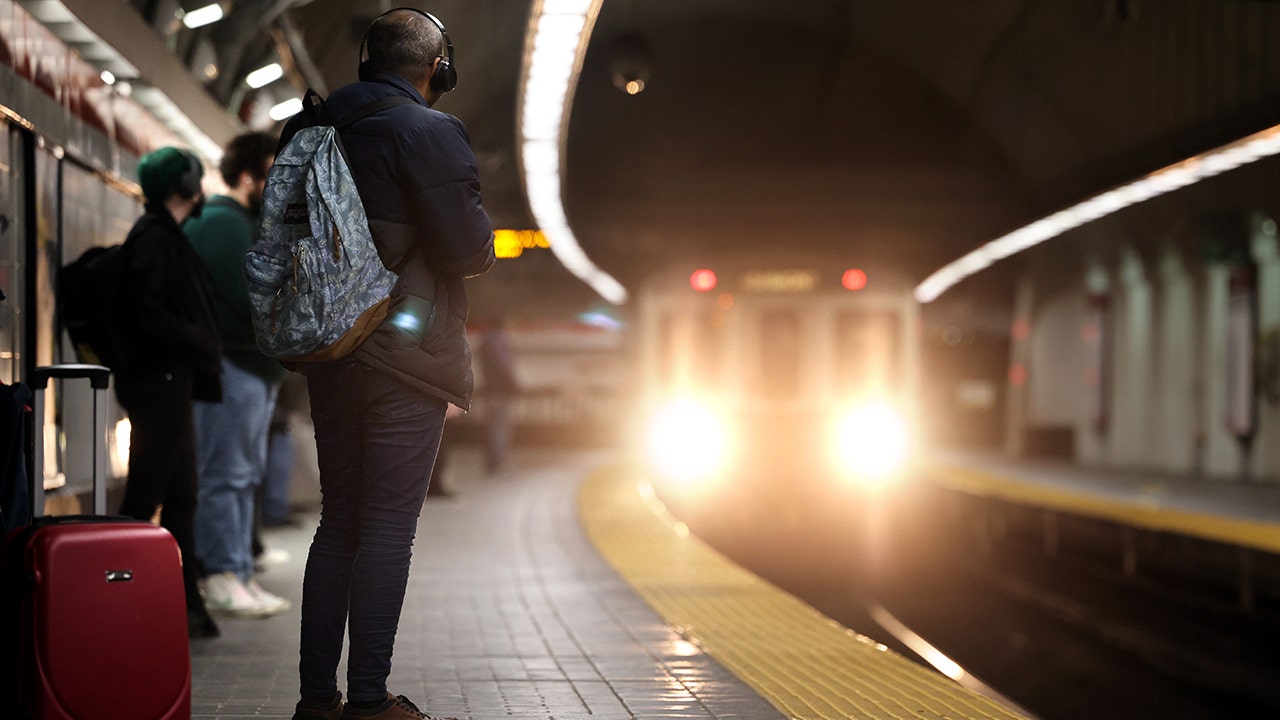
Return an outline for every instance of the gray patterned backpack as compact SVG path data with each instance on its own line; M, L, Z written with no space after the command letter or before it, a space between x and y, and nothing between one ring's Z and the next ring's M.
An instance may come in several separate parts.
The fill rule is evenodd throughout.
M270 170L264 192L257 243L246 252L244 263L253 321L258 345L266 355L288 362L322 362L337 359L352 351L379 326L387 314L389 293L399 277L381 262L370 232L367 217L342 150L338 129L394 104L413 102L402 96L384 98L335 123L330 121L322 100L310 89L304 101L306 126L297 131L278 154Z

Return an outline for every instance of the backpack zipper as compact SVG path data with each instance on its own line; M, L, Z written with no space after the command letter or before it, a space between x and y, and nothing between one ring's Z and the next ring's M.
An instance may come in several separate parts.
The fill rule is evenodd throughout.
M298 272L300 261L300 256L306 249L300 245L294 247L292 254L293 264L289 287L291 288L293 297L297 297L299 293L298 286ZM271 318L272 334L277 334L281 331L276 311L278 306L280 297L286 290L286 286L281 286L277 290L274 300L271 307Z

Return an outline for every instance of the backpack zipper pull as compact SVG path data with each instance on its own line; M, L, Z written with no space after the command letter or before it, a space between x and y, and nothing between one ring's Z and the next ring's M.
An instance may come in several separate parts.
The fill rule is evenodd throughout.
M278 321L277 312L280 297L284 290L283 286L278 289L271 306L270 321L271 319L271 331L273 335L280 333L280 326Z

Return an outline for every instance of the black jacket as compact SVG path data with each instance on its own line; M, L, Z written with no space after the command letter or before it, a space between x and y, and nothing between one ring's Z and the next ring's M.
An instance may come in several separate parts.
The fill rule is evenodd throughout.
M379 111L339 130L345 155L358 188L374 240L385 265L399 274L386 321L352 354L355 358L408 384L468 409L474 385L470 350L466 336L467 300L463 279L483 273L494 263L493 236L490 221L481 204L478 171L466 129L456 117L428 108L424 99L407 81L390 73L377 73L369 81L352 83L337 90L326 101L328 112L335 122L381 99L398 94L413 101ZM286 126L281 143L286 143L302 122L300 116Z
M128 266L121 288L122 318L125 359L117 374L141 374L171 371L182 366L191 369L194 399L212 402L221 401L221 362L222 348L211 300L210 284L207 271L167 209L148 204L144 215L135 223L123 244Z

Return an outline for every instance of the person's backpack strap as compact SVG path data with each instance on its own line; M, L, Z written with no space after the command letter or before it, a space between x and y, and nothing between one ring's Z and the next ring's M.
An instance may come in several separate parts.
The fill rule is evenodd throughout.
M340 130L362 119L392 106L403 104L417 104L413 99L400 95L391 95L378 100L354 111L333 123L333 127Z
M350 113L334 123L333 127L339 130L380 111L400 104L418 104L413 100L402 95L391 95L377 100ZM399 262L389 269L396 273L400 273L417 252L414 244ZM345 159L345 149L339 140L338 147L339 151Z
M331 125L331 117L324 98L313 89L308 88L302 101L303 109L287 121L282 131L275 150L275 156L279 157L285 148L299 131L305 128Z
M333 123L325 99L309 87L303 98L303 110L286 123L276 148L277 158L298 131L305 127L328 126L340 129L382 110L400 104L417 104L414 100L399 94L385 97L358 109Z
M330 118L327 106L324 100L315 90L308 88L303 99L303 111L307 120L307 126L327 125L330 124Z

